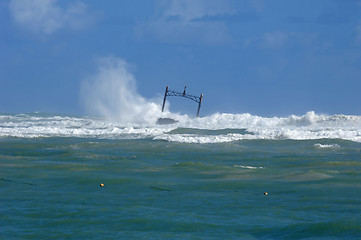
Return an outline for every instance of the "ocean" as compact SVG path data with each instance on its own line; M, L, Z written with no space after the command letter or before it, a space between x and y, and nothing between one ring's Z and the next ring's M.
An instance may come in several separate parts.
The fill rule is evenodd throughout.
M361 116L341 115L326 115L309 112L302 116L264 117L247 114L230 114L220 113L198 118L181 115L171 116L178 122L167 125L157 125L155 119L131 123L125 123L99 118L38 113L24 114L0 114L0 239L328 239L361 239Z

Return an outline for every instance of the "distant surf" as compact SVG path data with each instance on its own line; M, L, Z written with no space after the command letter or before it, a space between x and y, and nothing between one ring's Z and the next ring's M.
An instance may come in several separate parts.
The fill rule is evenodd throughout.
M248 140L266 139L271 140L303 140L326 139L340 139L361 142L361 116L343 115L329 115L317 114L311 111L302 116L276 117L264 117L247 114L239 114L219 113L199 118L195 118L184 115L170 114L176 122L165 125L158 125L155 119L141 122L127 123L100 118L88 117L79 117L38 113L9 115L10 114L0 114L0 137L16 137L25 138L48 137L70 137L116 139L133 139L150 138L154 140L162 140L171 142L194 143L218 143ZM337 145L315 144L315 148L337 148Z

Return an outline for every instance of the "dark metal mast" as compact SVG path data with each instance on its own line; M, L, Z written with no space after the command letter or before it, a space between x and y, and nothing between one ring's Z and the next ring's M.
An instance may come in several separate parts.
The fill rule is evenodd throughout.
M202 93L199 99L199 103L197 112L197 116L198 118L199 114L200 109L203 96L203 95Z
M168 92L168 86L167 86L165 91L164 100L163 98L162 112L164 111L164 110L166 99Z

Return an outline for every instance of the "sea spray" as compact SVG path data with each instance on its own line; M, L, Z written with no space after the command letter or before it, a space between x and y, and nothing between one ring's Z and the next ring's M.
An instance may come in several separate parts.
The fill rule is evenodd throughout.
M134 76L130 71L130 66L125 60L114 57L103 57L98 60L98 68L96 72L93 76L90 76L84 80L81 89L81 99L88 113L93 116L100 116L110 120L115 120L122 123L140 123L153 122L161 115L160 106L152 101L148 101L140 95L137 91L136 81Z
M190 143L223 143L244 140L304 140L327 139L340 139L361 142L361 116L333 115L329 116L325 115L320 115L313 113L307 113L303 116L275 117L270 118L245 114L215 114L200 118L192 118L185 115L169 114L179 121L177 123L166 125L157 125L155 116L152 122L150 117L146 122L145 118L138 119L134 119L134 122L124 122L91 117L61 116L37 113L32 114L10 115L0 115L0 137L23 137L27 138L46 137L72 137L91 138L95 137L105 139L129 139L150 138L154 140L162 140L171 142ZM294 120L290 121L290 119L304 119L313 114L316 120L311 123L305 124L295 124ZM322 144L321 147L326 145L322 142L316 142Z

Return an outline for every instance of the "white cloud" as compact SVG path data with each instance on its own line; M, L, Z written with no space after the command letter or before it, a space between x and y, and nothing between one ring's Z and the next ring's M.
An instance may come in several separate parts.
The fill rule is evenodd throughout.
M94 19L88 13L86 4L80 1L77 1L66 8L63 8L57 4L57 0L11 0L9 6L13 17L17 24L36 33L51 34L61 29L70 29L74 30L81 29L88 25Z
M217 0L200 0L196 1L192 0L157 0L156 5L157 13L154 19L140 24L136 27L136 32L140 38L148 39L150 38L157 41L175 43L198 43L215 45L213 44L224 44L230 42L232 39L227 26L225 22L218 20L208 21L203 18L208 17L222 16L235 14L236 12L233 7L230 0L219 1Z

